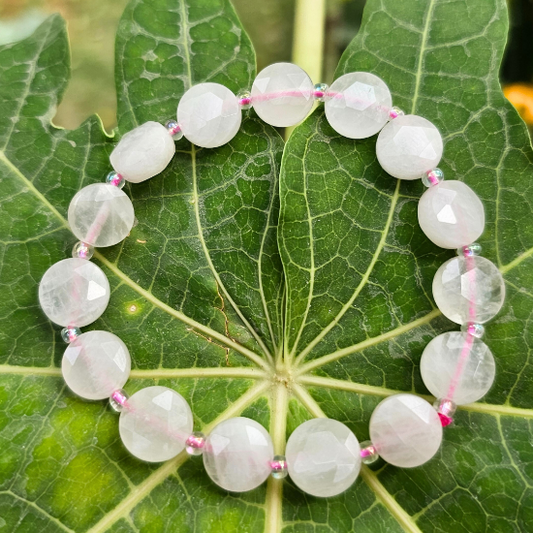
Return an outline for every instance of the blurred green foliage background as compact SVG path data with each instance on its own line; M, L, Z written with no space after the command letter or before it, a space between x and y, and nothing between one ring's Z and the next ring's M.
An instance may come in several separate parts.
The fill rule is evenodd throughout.
M114 39L118 21L128 0L0 0L0 44L22 39L28 35L51 13L60 12L68 22L72 54L72 79L54 120L56 125L71 129L76 127L91 114L96 113L100 115L107 130L112 130L115 125L116 101L113 75L114 61ZM233 0L234 5L256 48L259 70L271 63L294 59L293 50L296 4L303 14L303 25L299 25L305 32L306 18L317 17L312 11L316 5L325 2L324 35L316 35L323 52L321 81L328 83L332 81L335 67L342 52L358 30L365 0ZM509 0L511 12L511 37L505 62L502 71L504 82L516 84L506 93L527 120L530 115L533 122L533 88L530 84L533 73L533 41L530 36L533 25L533 0ZM313 42L314 35L310 34L307 42Z

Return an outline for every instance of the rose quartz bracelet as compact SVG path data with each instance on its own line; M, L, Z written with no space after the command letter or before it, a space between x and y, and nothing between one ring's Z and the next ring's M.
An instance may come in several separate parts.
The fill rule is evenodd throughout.
M505 285L496 265L479 255L481 248L475 241L482 234L485 224L484 207L475 193L461 181L443 181L443 173L437 168L443 152L443 141L437 128L428 120L393 107L391 94L385 82L371 73L357 72L341 76L331 86L316 84L296 64L278 63L265 68L255 79L251 91L235 95L223 85L204 82L190 88L179 101L176 120L164 125L148 121L123 136L109 158L114 169L104 182L86 186L73 197L67 219L77 239L71 258L57 262L46 271L39 286L39 301L49 320L63 327L62 338L69 343L62 360L62 373L69 388L80 397L91 400L107 399L120 415L119 432L124 445L135 457L148 462L168 461L184 450L191 455L203 454L205 469L213 481L226 490L237 492L253 490L271 476L282 479L288 474L301 490L318 497L334 496L348 489L357 477L362 463L370 464L380 457L398 467L416 467L431 459L440 447L443 427L451 423L456 405L477 401L491 388L495 373L495 363L491 352L481 339L485 323L498 313L504 302ZM293 126L305 118L316 101L324 102L325 114L332 128L345 137L358 140L378 134L376 148L378 162L388 174L403 180L421 179L428 188L419 201L418 215L420 225L427 237L440 247L458 250L458 255L444 263L435 274L432 293L439 310L462 329L437 335L425 348L419 365L424 383L437 400L433 406L419 396L403 393L387 397L375 409L370 420L370 441L360 444L352 431L340 421L324 418L309 420L295 429L286 443L285 456L275 456L272 440L265 428L254 420L238 416L221 422L206 436L193 430L193 416L187 401L174 390L161 386L145 387L129 397L123 389L132 367L128 349L120 337L105 331L79 331L100 317L109 303L110 287L104 272L90 261L95 248L115 245L126 237L135 223L134 208L128 196L121 190L126 181L137 184L165 170L175 152L174 140L184 137L200 147L214 148L230 141L240 129L242 110L252 107L263 121L278 127Z

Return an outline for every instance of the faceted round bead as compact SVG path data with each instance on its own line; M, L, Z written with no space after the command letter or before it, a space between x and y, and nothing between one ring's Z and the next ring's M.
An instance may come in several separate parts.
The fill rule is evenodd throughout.
M306 72L296 65L282 62L273 64L262 70L255 79L251 90L254 109L262 120L271 125L279 127L286 127L295 125L305 119L314 104L314 85Z
M442 438L442 426L438 415L432 405L422 398L409 394L399 394L388 397L375 408L370 420L370 438L380 456L386 461L393 465L406 468L419 466L432 458L439 449Z
M87 260L76 258L71 258L60 261L51 266L44 274L39 287L39 301L43 311L51 321L65 327L83 327L97 320L105 310L108 304L110 296L110 288L108 280L104 273L99 267Z
M342 76L333 82L329 90L330 97L325 104L325 113L330 124L339 134L352 139L360 139L369 137L379 132L389 120L389 113L392 103L391 94L385 82L375 75L365 72L354 72Z
M94 247L88 244L81 241L79 241L73 246L72 253L72 258L79 258L87 260L90 260L94 254Z
M239 129L242 117L241 107L237 98L234 93L222 85L215 83L201 83L191 87L183 96L179 102L177 110L177 117L183 133L190 142L200 147L211 148L217 147L227 143L235 136Z
M275 455L271 463L271 476L275 479L284 479L288 474L288 467L285 455Z
M482 324L494 317L500 310L503 304L505 296L505 286L503 278L496 266L490 261L483 257L455 257L444 263L435 274L432 287L434 299L438 307L445 316L457 324L472 322Z
M442 156L443 150L443 141L437 128L429 121L422 117L415 115L403 115L389 122L381 131L377 139L376 152L379 163L386 172L399 179L411 180L421 178L423 174L437 166Z
M453 249L473 243L483 232L485 224L484 208L482 202L472 189L462 182L453 180L443 182L426 190L420 199L418 206L418 217L421 228L428 238L438 246L449 249Z
M193 418L191 410L185 399L179 394L173 390L162 386L152 386L140 390L131 396L128 401L128 408L120 413L119 430L121 438L125 446L131 454L140 459L149 462L160 462L168 460L174 457L184 450L186 441L192 432L193 424Z
M204 450L205 446L206 436L201 432L198 431L193 433L187 438L186 443L186 451L189 455L193 456L197 456L202 454Z
M120 338L110 332L97 330L84 333L71 342L64 353L62 361L62 372L64 380L72 391L80 397L91 400L99 400L107 398L116 390L121 388L128 379L131 367L131 361L128 349Z
M271 472L270 464L274 456L273 444L270 435L263 426L253 420L243 417L239 417L226 420L218 424L207 437L203 455L204 466L211 479L222 488L234 492L242 492L251 490L257 487L267 479Z
M98 247L105 247L115 245L127 237L133 225L134 219L134 211L132 203L128 196L117 187L104 183L96 183L83 188L73 198L68 209L68 220L72 231L77 238L90 245Z
M317 418L305 422L296 428L289 438L286 447L286 454L289 474L293 482L303 491L316 497L328 497L337 495L348 489L358 476L361 464L360 447L357 439L351 430L339 421L325 418Z
M487 393L493 382L495 374L495 362L491 351L483 341L462 332L447 332L436 337L425 347L420 363L420 370L424 383L430 392L437 398L447 398L460 405L477 401Z
M166 127L159 123L153 121L149 121L125 134L111 154L110 161L115 171L122 175L126 181L136 183L144 181L162 172L170 162L175 152L175 144L173 139L169 134Z

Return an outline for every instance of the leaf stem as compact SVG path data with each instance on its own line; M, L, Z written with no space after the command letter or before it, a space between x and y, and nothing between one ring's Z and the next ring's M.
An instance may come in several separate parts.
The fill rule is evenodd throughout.
M327 418L326 414L322 410L316 401L312 397L306 389L297 383L293 383L292 390L295 395L309 412L314 416L318 418Z
M303 68L316 83L321 79L324 47L325 18L326 12L326 0L296 0L294 30L292 57L293 62Z
M315 359L301 366L295 371L295 375L298 376L305 374L317 368L333 362L346 356L363 350L367 348L396 337L413 329L429 323L441 314L440 310L435 309L424 316L409 323L398 327L383 334L372 338L367 339L361 342L321 357Z
M321 81L323 66L324 42L326 10L326 0L296 0L294 29L292 53L292 62L304 69L315 83ZM285 140L289 139L294 127L285 128Z
M276 454L283 454L285 450L286 438L286 425L288 409L288 400L289 396L286 382L280 381L273 386L272 391L272 396L271 400L272 404L270 430ZM275 479L271 475L268 480L266 500L266 525L265 532L270 533L278 533L282 528L282 503L283 481Z
M264 371L251 367L207 367L205 368L193 367L191 368L181 368L177 369L165 368L151 369L141 370L137 369L131 371L130 376L133 379L161 379L184 378L211 378L215 377L226 378L268 379L269 375Z

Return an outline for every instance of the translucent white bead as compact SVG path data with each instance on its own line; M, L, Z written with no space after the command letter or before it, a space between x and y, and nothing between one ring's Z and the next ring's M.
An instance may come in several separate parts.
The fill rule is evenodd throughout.
M120 436L125 446L131 454L140 459L149 462L160 462L168 460L174 457L184 450L186 441L192 432L193 424L193 418L191 410L185 399L179 394L173 390L162 386L154 386L139 390L128 399L128 407L121 412L119 423Z
M367 138L379 132L389 120L389 112L392 105L392 96L387 86L383 80L373 74L365 72L354 72L342 76L333 82L329 90L330 97L325 104L325 111L327 119L335 131L348 138L357 139Z
M251 90L253 106L260 118L270 125L281 127L293 126L306 118L314 103L314 85L306 72L296 65L289 63L275 63L262 70L255 79Z
M125 179L130 182L137 183L148 179L162 172L170 162L175 152L175 144L173 138L169 135L165 126L156 122L149 121L125 134L111 154L110 161L114 169Z
M234 93L222 85L215 83L201 83L190 88L183 96L179 102L177 110L177 118L184 136L192 143L201 147L212 148L220 146L228 142L235 136L239 129L242 117L241 107L237 98Z
M426 190L420 199L418 206L418 217L421 228L429 239L437 245L443 248L453 249L470 244L476 240L483 232L485 224L484 208L482 202L472 189L462 182L453 180L443 182Z
M433 457L440 447L442 436L442 427L439 416L431 404L419 397L409 394L398 394L389 397L382 401L375 409L370 420L370 438L378 454L386 461L396 466L403 467L416 467L426 462Z
M360 447L357 439L351 430L342 423L332 419L318 418L305 422L296 428L289 438L286 447L286 454L289 473L292 480L301 490L314 496L323 497L328 497L337 495L348 489L358 476L361 464Z
M455 323L462 324L469 322L482 324L494 317L502 307L505 296L505 286L503 278L496 266L490 261L482 257L459 257L451 259L443 264L436 273L432 285L434 299L438 307L444 315Z
M421 178L423 174L437 166L442 156L443 150L443 141L437 128L429 121L422 117L415 115L404 115L391 120L381 131L377 139L376 152L379 163L388 174L400 179L410 180Z
M274 456L273 444L270 435L263 426L253 420L243 417L239 417L226 420L218 424L207 437L203 455L204 466L211 479L222 488L234 492L242 492L251 490L257 487L267 479L271 472L270 464Z
M127 195L117 187L106 183L95 183L81 189L72 199L68 212L68 221L74 235L82 241L96 247L105 247L115 245L127 237L133 225L134 219L134 209L131 201Z
M493 382L495 374L495 363L491 351L483 341L461 332L447 332L436 337L425 347L420 363L420 370L424 383L430 392L437 398L447 398L460 405L477 401L487 393Z
M83 398L91 400L99 400L107 398L116 390L122 388L129 376L131 365L130 355L126 346L120 338L110 332L97 330L84 333L71 342L64 353L62 361L62 373L66 383L73 392Z
M83 327L97 320L105 310L108 304L110 296L110 289L108 280L103 271L93 263L84 259L72 258L60 261L51 266L44 274L39 287L39 301L43 311L52 322L67 327Z

